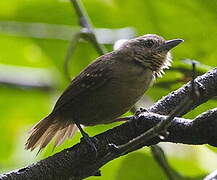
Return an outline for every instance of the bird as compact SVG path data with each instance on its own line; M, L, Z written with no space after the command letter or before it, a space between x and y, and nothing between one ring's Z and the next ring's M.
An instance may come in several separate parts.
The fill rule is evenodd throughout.
M178 39L166 40L161 36L154 34L146 34L126 41L117 49L99 57L89 65L78 75L74 78L59 98L50 114L40 121L30 129L29 134L30 134L25 145L25 149L32 151L37 147L41 150L47 146L53 138L55 138L54 147L58 146L63 143L63 141L73 136L75 132L79 129L85 139L89 142L89 136L82 128L82 126L94 126L100 124L108 124L114 122L119 117L132 108L135 103L139 100L157 77L161 77L164 73L164 70L170 68L172 60L170 50L175 47L183 41L182 39Z

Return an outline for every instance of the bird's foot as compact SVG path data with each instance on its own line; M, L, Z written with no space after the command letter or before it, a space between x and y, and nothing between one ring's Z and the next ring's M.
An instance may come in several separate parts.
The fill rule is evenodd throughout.
M95 157L99 156L98 155L97 149L95 144L96 144L98 140L96 139L98 138L93 138L91 139L87 133L83 130L80 124L75 122L76 125L80 131L83 137L80 139L80 142L84 142L88 144L88 145L92 147L92 148L95 152Z
M82 133L83 136L80 141L83 142L87 143L90 147L91 145L91 147L94 151L95 153L95 157L99 156L98 155L98 153L95 143L98 141L97 138L91 138L88 134L84 132L85 133Z

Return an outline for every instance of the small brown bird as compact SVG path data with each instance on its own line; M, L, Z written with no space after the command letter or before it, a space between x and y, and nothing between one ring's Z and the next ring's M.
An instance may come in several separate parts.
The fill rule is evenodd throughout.
M58 146L66 139L72 136L78 128L86 139L88 136L82 129L80 125L89 126L111 123L117 118L129 110L139 100L155 78L160 76L164 73L164 69L169 67L171 63L171 57L169 51L183 41L182 39L176 39L167 41L158 35L148 34L127 41L119 48L98 58L86 68L76 77L72 80L70 84L57 101L53 110L49 115L37 123L30 131L30 136L26 143L26 149L34 150L38 146L40 151L43 148L55 137L54 147Z

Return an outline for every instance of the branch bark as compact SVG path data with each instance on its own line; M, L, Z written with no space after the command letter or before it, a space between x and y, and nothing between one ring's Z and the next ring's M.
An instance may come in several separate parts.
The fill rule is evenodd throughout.
M23 179L21 180L30 179L47 179L45 180L54 179L81 179L95 174L99 168L113 159L122 155L115 157L107 156L111 151L107 144L123 145L151 128L160 122L164 121L169 113L175 108L190 91L190 84L186 84L181 88L171 93L156 103L156 104L149 108L149 112L142 113L131 117L132 120L98 135L97 135L92 139L95 140L98 151L98 156L96 157L93 149L83 142L79 143L72 147L62 151L27 167L4 174L0 176L0 180L17 179L15 180ZM168 129L169 133L168 137L164 141L158 137L154 137L135 149L133 151L144 146L154 145L160 142L171 142L197 145L206 144L217 146L217 108L200 115L193 120L176 117ZM193 107L186 108L180 115L180 116L190 111L197 106L216 96L217 94L217 67L207 73L195 79L195 80L200 86L201 96L195 101ZM105 157L111 157L109 159Z
M216 72L217 74L217 68L214 68L214 69L201 76L199 76L195 79L195 83L197 83L201 96L196 100L191 108L192 109L185 109L179 114L177 114L177 116L181 116L185 114L201 104L205 103L208 100L216 96L217 96L217 85L215 84L217 79ZM191 89L190 87L190 83L187 83L187 84L175 91L166 96L149 108L148 111L156 113L163 115L168 115L174 108L180 104L180 102L184 99L186 95L190 93Z
M217 178L217 170L214 171L204 178L203 180L216 180Z

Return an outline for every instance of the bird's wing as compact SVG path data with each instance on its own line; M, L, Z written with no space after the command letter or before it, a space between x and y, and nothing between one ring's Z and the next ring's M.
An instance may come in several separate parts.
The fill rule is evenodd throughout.
M73 79L71 83L66 90L65 90L56 103L53 112L57 111L69 103L72 104L74 100L74 102L82 101L82 99L93 91L96 90L102 86L106 83L112 78L111 71L108 66L107 66L109 62L102 62L104 61L108 61L109 55L107 54L106 56L102 56L97 60L90 65L85 69L74 79Z

